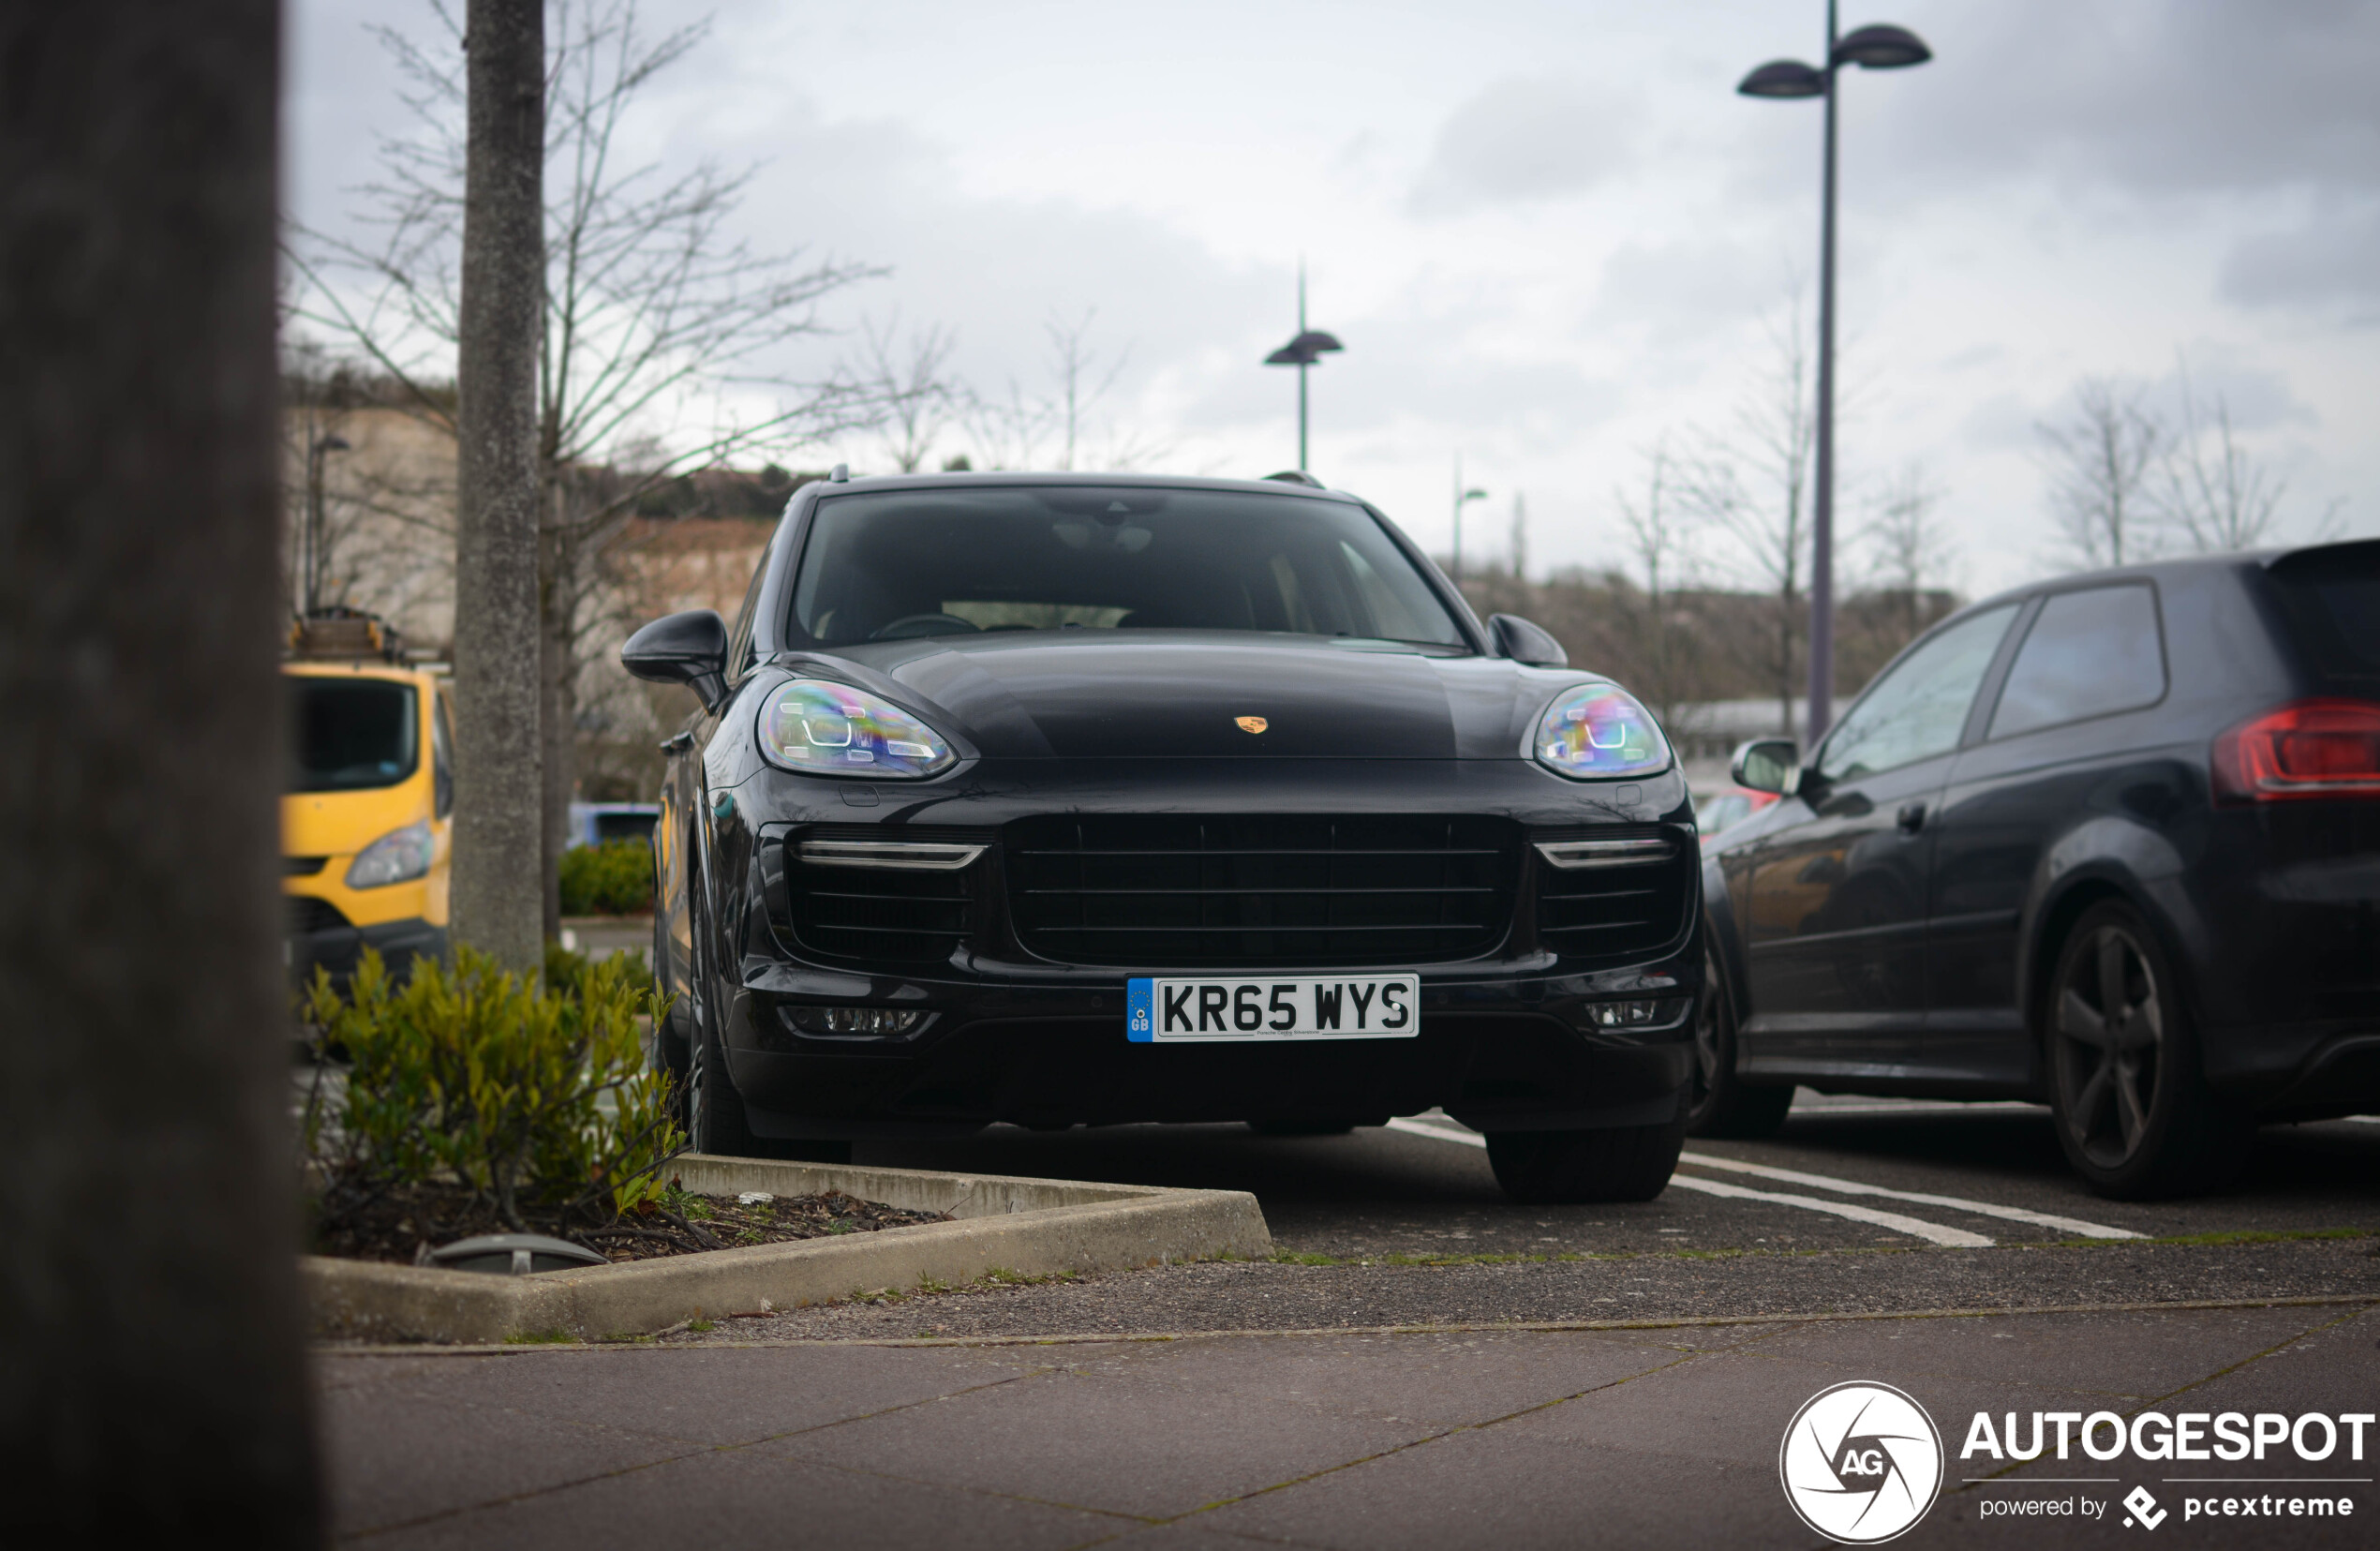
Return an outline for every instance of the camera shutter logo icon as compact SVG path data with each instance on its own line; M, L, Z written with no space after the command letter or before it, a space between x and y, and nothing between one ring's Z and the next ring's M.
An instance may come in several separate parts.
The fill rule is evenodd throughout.
M1924 1408L1905 1393L1887 1385L1855 1380L1828 1388L1808 1399L1789 1424L1779 1452L1780 1478L1788 1502L1806 1526L1829 1539L1846 1544L1873 1544L1891 1540L1920 1522L1938 1497L1946 1471L1940 1434Z

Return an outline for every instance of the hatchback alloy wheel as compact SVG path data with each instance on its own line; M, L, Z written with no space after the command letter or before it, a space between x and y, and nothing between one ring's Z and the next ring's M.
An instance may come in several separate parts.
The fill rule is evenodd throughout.
M2137 941L2120 926L2098 927L2080 952L2070 954L2057 997L2053 1024L2061 1048L2058 1069L2063 1096L2064 1120L2075 1147L2100 1167L2117 1169L2135 1157L2148 1130L2159 1082L2165 1069L2164 1015L2155 972Z
M2121 1199L2146 1199L2200 1192L2220 1186L2244 1163L2254 1133L2253 1117L2242 1107L2210 1088L2205 1077L2194 1022L2160 942L2143 916L2127 902L2107 901L2086 911L2067 937L2042 1006L2042 1035L2060 1142L2071 1164L2095 1191Z
M1716 957L1706 947L1704 986L1696 1007L1693 1032L1694 1069L1690 1102L1697 1111L1706 1108L1722 1080L1722 1062L1728 1054L1723 1049L1720 1023L1723 1014Z
M1693 1028L1693 1068L1689 1078L1688 1118L1689 1135L1750 1138L1774 1134L1789 1111L1794 1091L1792 1085L1750 1086L1736 1075L1735 1006L1716 950L1705 944L1703 988L1696 1007Z

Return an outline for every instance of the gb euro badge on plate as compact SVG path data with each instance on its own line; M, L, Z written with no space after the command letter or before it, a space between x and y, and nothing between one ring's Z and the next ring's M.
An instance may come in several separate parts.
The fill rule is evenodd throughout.
M1132 1042L1249 1042L1417 1037L1419 977L1408 974L1369 977L1134 977L1127 981L1127 1038Z

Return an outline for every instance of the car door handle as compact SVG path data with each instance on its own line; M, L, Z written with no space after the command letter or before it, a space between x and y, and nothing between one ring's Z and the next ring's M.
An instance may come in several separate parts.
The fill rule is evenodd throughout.
M1921 830L1925 822L1926 810L1924 802L1913 802L1903 805L1897 810L1897 824L1899 830L1905 833L1913 834Z

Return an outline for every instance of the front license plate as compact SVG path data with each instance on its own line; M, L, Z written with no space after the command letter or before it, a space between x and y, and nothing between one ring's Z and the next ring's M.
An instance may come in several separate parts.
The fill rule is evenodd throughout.
M1133 1042L1255 1041L1414 1037L1419 1034L1417 975L1381 977L1133 978L1127 981L1127 1038Z

